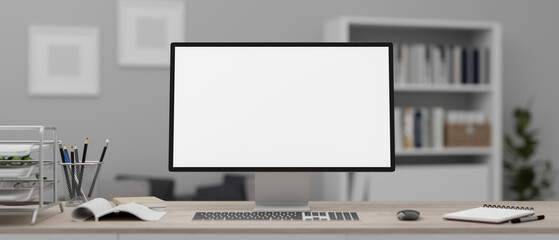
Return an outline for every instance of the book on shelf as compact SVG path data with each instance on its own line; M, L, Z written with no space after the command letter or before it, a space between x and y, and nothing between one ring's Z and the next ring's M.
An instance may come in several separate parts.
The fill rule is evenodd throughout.
M403 123L404 145L405 148L413 148L414 144L414 112L415 114L414 108L407 107L404 111Z
M414 141L414 145L412 145L416 148L420 148L422 147L422 143L421 128L422 118L421 111L417 109L414 109L414 121L413 125Z
M442 149L444 146L444 128L445 122L444 109L441 107L436 107L432 108L432 121L433 143L432 147L435 149Z
M468 81L469 76L468 75L469 65L470 67L468 60L468 53L466 48L462 48L461 51L461 82L462 84L466 84L470 81Z
M403 148L403 142L402 123L402 112L401 108L395 106L394 111L394 125L395 145L395 149L399 149L398 150Z
M453 56L453 76L452 83L455 84L460 84L462 81L462 70L461 72L462 66L462 51L460 46L457 45L453 47L453 52L452 50Z
M396 149L442 149L447 146L488 146L489 138L489 124L486 116L482 111L468 110L453 110L447 111L441 107L405 107L402 114L402 107L395 107L395 142ZM460 145L453 144L449 145L449 143L455 143L464 137L464 143ZM463 137L470 129L475 135ZM456 135L459 139L453 139L447 139L449 136L455 138ZM453 134L448 134L451 129ZM458 130L465 133L461 134Z
M478 84L480 83L479 74L479 52L477 48L473 48L475 49L472 49L472 69L473 67L472 74L472 81L474 84Z
M417 110L420 112L421 118L420 128L421 136L421 142L420 146L424 148L428 148L432 146L431 143L432 136L431 135L431 121L429 111L427 108L423 107Z
M479 82L482 84L489 84L489 50L486 48L481 48L479 51L479 78Z
M453 45L413 43L412 44L394 43L394 82L398 85L414 84L419 85L447 85L452 84L456 85L469 84L489 84L489 50L485 47Z

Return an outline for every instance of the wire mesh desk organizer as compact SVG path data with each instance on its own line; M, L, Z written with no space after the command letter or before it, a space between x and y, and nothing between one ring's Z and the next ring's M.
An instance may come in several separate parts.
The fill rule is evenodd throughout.
M95 197L98 187L96 189L96 184L99 178L100 170L103 163L103 159L108 145L108 139L102 153L100 161L86 161L88 144L88 140L86 139L83 150L83 154L80 162L80 156L78 146L70 146L70 151L68 151L67 147L62 145L60 139L58 142L60 155L62 160L58 163L61 167L64 177L64 189L66 206L78 206L90 200Z
M63 209L62 203L57 198L58 191L57 187L58 179L56 168L54 164L56 157L56 152L57 132L55 127L35 126L0 126L0 213L7 212L32 212L30 224L35 224L38 213L51 207L58 205L62 213Z

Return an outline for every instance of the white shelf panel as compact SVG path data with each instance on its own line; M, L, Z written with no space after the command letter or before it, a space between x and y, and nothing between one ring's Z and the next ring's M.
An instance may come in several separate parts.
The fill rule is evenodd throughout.
M477 84L479 85L462 85L464 84L456 85L438 85L420 84L422 85L416 84L394 84L394 92L412 92L419 93L423 92L428 93L490 93L492 90L491 85Z
M483 155L487 155L491 154L492 150L490 147L450 147L452 148L434 149L406 149L396 150L395 155L398 156L470 156Z
M484 31L490 31L497 27L496 23L477 21L450 20L432 19L418 19L396 18L385 18L363 17L351 17L347 16L338 18L339 21L349 26L379 27L394 28L430 29L455 30Z

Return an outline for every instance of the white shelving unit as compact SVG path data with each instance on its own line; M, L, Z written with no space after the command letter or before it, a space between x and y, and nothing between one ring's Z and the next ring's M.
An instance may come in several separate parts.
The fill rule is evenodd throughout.
M393 86L396 93L403 93L408 92L412 93L415 92L420 93L418 92L433 93L490 93L492 90L491 86L481 85L468 85L464 86L460 85L415 85L409 84L405 85L403 84Z
M491 125L491 147L480 147L431 149L401 149L396 151L396 173L371 173L367 178L369 183L365 186L366 200L398 200L402 201L421 200L478 200L483 201L500 200L502 196L502 55L502 36L500 24L493 22L442 20L377 18L345 16L330 20L325 25L324 40L330 42L385 42L439 44L470 46L483 46L488 48L490 53L489 66L489 84L454 85L446 84L433 85L425 84L395 84L395 106L406 107L426 107L441 106L447 109L481 110L489 117ZM360 199L351 199L355 186L351 185L356 175L345 173L326 173L323 180L326 185L324 191L326 200L362 200ZM408 190L415 193L408 196L401 196L395 189L406 192L405 188L413 188Z
M492 149L489 147L449 147L451 148L435 149L408 149L396 150L395 154L398 157L402 157L425 156L487 156L492 153Z

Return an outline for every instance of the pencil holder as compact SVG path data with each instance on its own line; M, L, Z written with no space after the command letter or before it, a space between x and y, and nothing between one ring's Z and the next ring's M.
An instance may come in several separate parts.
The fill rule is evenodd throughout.
M65 179L63 188L65 193L65 198L66 206L76 206L84 203L96 197L98 192L99 186L98 182L101 168L103 162L94 162L72 163L60 163L62 171L61 178Z

